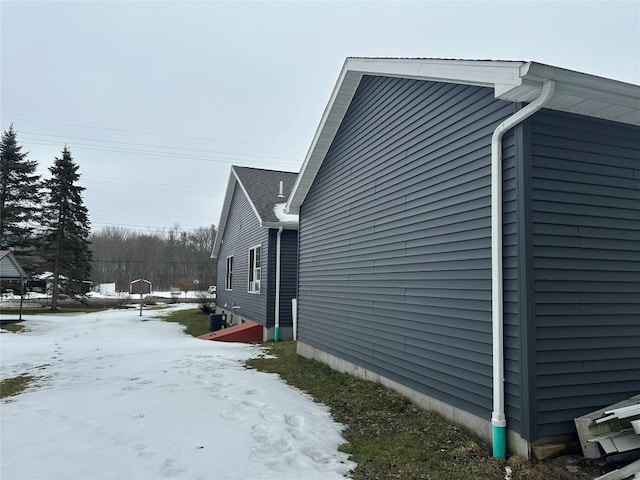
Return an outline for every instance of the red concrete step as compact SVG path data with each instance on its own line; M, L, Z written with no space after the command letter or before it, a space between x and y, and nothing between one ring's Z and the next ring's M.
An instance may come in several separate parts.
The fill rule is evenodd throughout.
M263 326L257 322L248 321L244 323L199 336L198 338L205 340L249 343L263 341Z

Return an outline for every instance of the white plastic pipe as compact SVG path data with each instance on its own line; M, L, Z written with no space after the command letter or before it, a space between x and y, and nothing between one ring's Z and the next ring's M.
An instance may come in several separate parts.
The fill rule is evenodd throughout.
M544 82L542 90L537 99L498 125L493 134L491 144L491 246L492 268L492 328L493 350L493 408L491 421L493 434L493 456L499 458L506 458L506 428L504 384L504 340L503 295L503 266L502 257L503 243L502 218L503 214L502 207L502 140L504 133L523 121L542 108L553 95L555 85L553 81L549 80Z
M296 341L297 339L297 298L296 300L295 298L291 300L292 304L292 314L293 334L293 340Z
M275 300L275 315L274 338L275 343L279 340L280 318L280 298L281 254L281 236L283 229L281 225L277 231L276 252L276 277Z

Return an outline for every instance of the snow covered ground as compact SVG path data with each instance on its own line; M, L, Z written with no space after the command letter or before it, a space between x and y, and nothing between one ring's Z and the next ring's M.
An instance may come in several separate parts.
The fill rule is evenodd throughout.
M186 298L193 299L198 299L198 297L207 291L181 291L175 294L169 291L155 291L148 295L144 293L143 298L151 297L171 299L174 298L182 299ZM134 301L139 299L139 295L126 292L117 292L114 294L107 294L107 295L91 291L86 295L90 298L108 298L131 297ZM20 296L18 292L12 293L4 293L0 294L0 302L10 302L14 303L20 301ZM34 299L50 299L51 295L35 292L26 292L24 298L25 300Z
M260 348L250 345L202 341L183 334L181 325L151 318L162 313L147 311L140 318L136 310L78 314L26 316L25 326L29 332L15 334L4 331L0 333L0 364L2 379L26 373L40 377L36 385L19 395L3 399L0 404L0 476L1 480L56 479L70 480L135 479L306 479L341 479L355 466L337 447L342 442L341 427L332 420L326 408L313 402L308 396L284 384L278 376L245 369L242 361L260 354Z

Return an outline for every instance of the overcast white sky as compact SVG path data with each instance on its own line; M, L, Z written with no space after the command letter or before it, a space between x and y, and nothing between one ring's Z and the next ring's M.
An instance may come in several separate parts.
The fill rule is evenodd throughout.
M218 223L231 164L298 171L346 56L388 56L520 60L532 60L640 85L640 0L595 2L539 1L300 2L132 1L0 1L1 50L0 114L3 129L13 123L19 134L18 139L45 175L66 142L79 165L93 229L115 224L141 231L165 229L177 223L186 230Z

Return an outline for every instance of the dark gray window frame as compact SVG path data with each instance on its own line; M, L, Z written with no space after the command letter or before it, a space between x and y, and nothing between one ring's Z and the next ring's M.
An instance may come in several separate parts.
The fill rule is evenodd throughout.
M226 257L225 280L225 290L232 291L233 289L233 255Z

